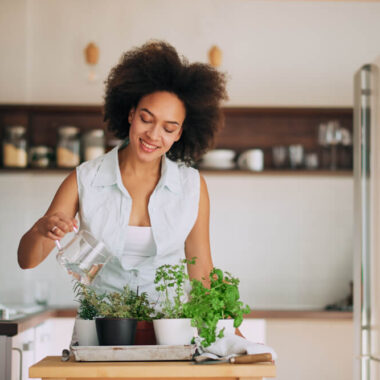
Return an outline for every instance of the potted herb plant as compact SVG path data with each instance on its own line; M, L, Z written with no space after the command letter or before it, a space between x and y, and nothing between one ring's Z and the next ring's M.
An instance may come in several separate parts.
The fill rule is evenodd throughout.
M197 327L202 346L206 347L215 342L217 338L223 337L225 329L229 324L232 334L235 328L239 327L243 321L243 315L249 313L250 308L241 301L238 287L239 283L239 279L235 278L228 272L223 272L221 269L213 268L209 276L209 287L206 287L201 281L194 279L191 282L190 300L183 306L185 314L191 317L192 326Z
M95 308L98 310L98 315L95 320L96 324L97 333L100 345L133 345L135 337L137 321L140 320L150 319L154 309L150 305L146 293L139 294L134 292L126 285L121 292L116 292L104 294L99 298Z
M189 278L185 268L185 264L195 264L195 257L191 260L181 260L180 264L172 265L166 264L157 268L154 281L156 285L156 290L159 292L160 300L159 304L162 310L156 316L153 322L157 343L163 345L183 345L190 344L197 331L191 325L191 320L187 314L184 307L186 296L184 288Z
M98 340L95 322L95 318L98 313L95 305L98 303L99 299L94 290L78 282L74 286L74 290L76 297L76 301L79 302L78 314L74 326L73 341L77 341L80 346L94 346L98 345Z

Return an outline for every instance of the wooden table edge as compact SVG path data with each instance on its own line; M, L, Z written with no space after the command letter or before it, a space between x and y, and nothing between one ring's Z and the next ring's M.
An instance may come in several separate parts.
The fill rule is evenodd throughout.
M197 365L192 362L77 362L72 358L67 362L61 362L60 357L56 356L48 356L43 359L29 368L29 378L41 378L45 380L66 379L99 379L103 378L120 379L196 379L248 379L256 378L258 379L276 377L276 366L272 363L240 364L233 364L225 363L210 365ZM126 368L128 368L127 373L124 373Z

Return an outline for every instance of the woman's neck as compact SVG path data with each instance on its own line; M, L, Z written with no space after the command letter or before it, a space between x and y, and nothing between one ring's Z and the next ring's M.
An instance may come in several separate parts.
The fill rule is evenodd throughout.
M138 177L155 176L160 175L161 169L161 158L158 159L152 162L141 162L133 152L129 144L128 146L118 152L119 158L120 171L122 174L133 175Z

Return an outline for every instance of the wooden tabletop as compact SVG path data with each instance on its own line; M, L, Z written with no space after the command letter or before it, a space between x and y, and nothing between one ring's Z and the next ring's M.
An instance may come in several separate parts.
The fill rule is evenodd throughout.
M29 368L29 378L36 378L61 380L66 379L120 379L143 379L147 380L158 379L195 379L199 380L212 378L222 380L233 379L250 380L258 380L264 377L276 377L276 371L275 365L271 363L245 364L231 364L227 363L215 364L206 364L198 365L188 361L186 362L76 362L73 357L67 362L62 362L60 357L56 356L49 356Z

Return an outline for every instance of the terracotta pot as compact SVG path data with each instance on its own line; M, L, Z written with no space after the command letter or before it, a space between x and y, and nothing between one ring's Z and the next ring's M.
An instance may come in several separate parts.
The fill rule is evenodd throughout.
M137 345L156 345L156 339L154 331L153 322L151 321L138 321L137 324L135 339L134 344Z
M138 321L134 319L116 318L96 318L96 327L99 343L100 346L107 345L133 345L135 337L137 322Z

